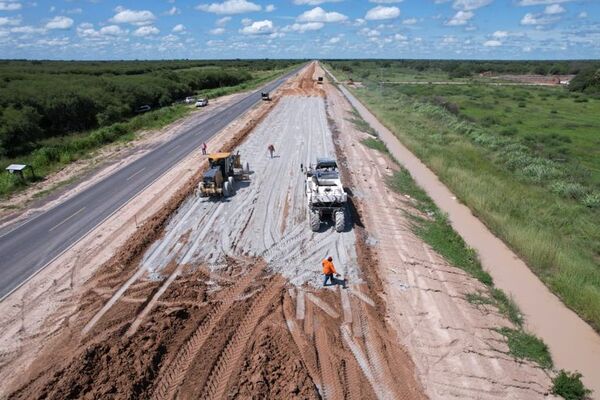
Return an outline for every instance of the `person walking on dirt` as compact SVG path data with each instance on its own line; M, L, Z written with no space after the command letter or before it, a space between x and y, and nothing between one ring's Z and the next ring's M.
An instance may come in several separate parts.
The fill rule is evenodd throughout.
M335 274L338 278L340 276L336 271L333 262L332 263L333 258L330 256L322 261L323 273L325 276L323 286L328 286L327 282L330 281L332 285L335 283L333 275Z
M202 154L205 155L207 154L207 146L205 142L203 142L201 147L202 149Z
M270 154L270 156L272 159L274 154L275 148L273 144L272 145L271 143L268 147L268 150Z

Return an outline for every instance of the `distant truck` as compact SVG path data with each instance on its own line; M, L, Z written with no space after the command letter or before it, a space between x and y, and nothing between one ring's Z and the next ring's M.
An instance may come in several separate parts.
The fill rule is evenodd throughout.
M200 98L202 99L198 99L195 104L195 107L204 107L208 105L208 99L204 98Z
M323 77L321 76L320 75L317 79L317 83L319 84L323 84Z
M270 101L271 99L269 95L269 92L261 92L261 97L263 101Z

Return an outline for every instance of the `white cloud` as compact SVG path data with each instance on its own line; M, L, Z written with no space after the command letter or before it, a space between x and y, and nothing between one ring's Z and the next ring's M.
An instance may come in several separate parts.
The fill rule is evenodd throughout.
M70 41L68 37L62 37L64 38L43 39L38 40L35 44L42 46L52 46L50 47L59 46L63 46L68 45Z
M343 0L294 0L294 4L299 5L310 5L315 6L313 5L318 5L329 2L338 2Z
M492 3L494 1L492 0L455 0L453 4L453 8L457 10L475 10L482 7L486 6Z
M403 35L399 33L397 33L394 35L394 39L398 41L406 41L408 39L407 36Z
M245 0L227 0L221 3L202 4L197 6L196 5L196 9L203 11L217 14L221 14L230 15L237 14L260 11L263 8L259 5Z
M381 33L375 29L365 28L364 28L360 30L359 33L365 36L373 38L373 37L377 37L381 35Z
M212 29L208 32L213 35L220 35L224 33L225 33L225 29L221 27L217 27L217 28Z
M569 2L574 0L520 0L518 4L518 5L523 6L543 5L554 4Z
M377 6L371 9L366 13L365 18L367 20L377 20L392 19L398 17L400 14L400 9L397 7L393 7Z
M72 26L74 22L71 18L63 16L56 16L51 20L47 23L45 27L52 30L57 29L61 30L68 29Z
M506 31L495 31L492 35L493 37L498 39L505 38L510 34Z
M580 13L579 12L578 18L586 18L588 17L588 13L584 11Z
M399 3L403 2L403 0L368 0L372 3L381 4L390 4Z
M365 24L367 22L362 18L358 18L354 21L353 25L356 26L361 26Z
M99 31L99 34L103 35L112 36L117 36L122 35L127 33L127 31L122 29L122 28L117 25L110 25L102 27Z
M19 17L12 18L10 17L0 17L0 26L15 26L20 24L21 22L21 18Z
M146 10L131 10L118 7L117 12L110 20L111 22L119 24L122 23L127 23L140 26L143 25L148 25L152 23L156 18L154 14L150 11Z
M474 17L474 13L470 11L458 11L452 18L445 23L445 25L452 26L459 26L466 25L468 21Z
M502 45L502 42L501 42L497 40L489 40L483 43L485 44L482 44L486 47L497 47Z
M173 7L164 13L167 15L172 16L180 14L181 12L177 7L173 6Z
M247 35L257 35L270 34L274 32L274 26L271 20L263 20L261 21L255 21L250 24L245 26L241 30L240 28L240 33Z
M566 10L559 4L553 4L548 6L547 6L544 11L545 14L553 15L558 14L564 13Z
M328 40L327 43L330 44L336 44L340 42L342 38L339 34L338 36L333 37Z
M143 37L149 36L152 35L156 35L160 33L159 29L155 27L150 25L151 26L146 25L148 26L142 26L135 30L133 33L134 36Z
M402 22L402 24L407 25L413 25L417 23L417 19L415 18L407 18L409 19L404 19Z
M186 28L185 27L183 24L177 24L172 30L172 32L177 33L184 32Z
M247 26L251 24L253 22L252 19L248 18L243 18L241 21L242 25Z
M287 32L289 31L293 31L301 33L303 33L307 31L314 31L322 29L324 27L324 23L320 22L309 22L305 23L295 23L291 25L285 27L283 30Z
M521 25L545 25L550 24L557 21L560 17L553 17L543 16L539 14L528 13L520 20Z
M31 34L37 34L46 33L46 29L33 27L34 26L18 26L10 29L10 31L14 33Z
M218 26L223 26L227 24L232 18L228 16L224 17L223 17L217 20L215 23Z
M0 1L0 11L15 11L21 9L22 7L21 3L17 2L7 1Z
M271 4L267 4L269 5L265 6L265 11L268 12L272 12L276 10L276 9L275 5Z
M344 21L348 19L348 17L340 13L336 12L327 12L320 7L316 7L303 13L296 18L300 22L339 22Z
M83 10L82 8L76 8L72 9L69 9L64 12L67 14L80 14L84 11Z

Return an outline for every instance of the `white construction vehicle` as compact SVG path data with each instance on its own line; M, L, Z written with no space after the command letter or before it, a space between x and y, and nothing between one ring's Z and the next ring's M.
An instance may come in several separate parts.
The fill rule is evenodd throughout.
M310 225L313 232L319 231L321 222L329 217L334 223L337 232L342 232L345 227L345 211L347 199L347 195L344 191L336 161L331 158L318 158L315 166L309 166L306 171L306 192L308 204Z

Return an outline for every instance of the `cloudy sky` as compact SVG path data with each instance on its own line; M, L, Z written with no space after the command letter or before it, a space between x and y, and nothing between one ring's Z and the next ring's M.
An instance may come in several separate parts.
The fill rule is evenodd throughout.
M62 0L56 1L0 0L0 58L57 59L141 59L174 58L431 58L538 59L600 58L600 0L257 0L217 0L202 2L187 0L135 1L111 0Z

